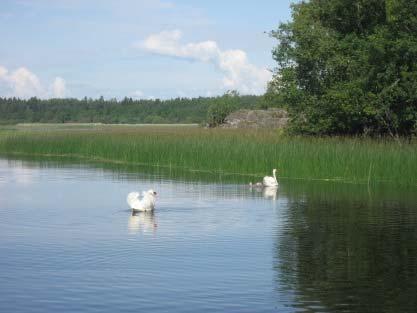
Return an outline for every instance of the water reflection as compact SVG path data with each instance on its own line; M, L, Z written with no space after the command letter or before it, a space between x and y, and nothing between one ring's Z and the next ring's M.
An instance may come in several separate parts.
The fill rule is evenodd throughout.
M12 165L18 163L22 164L27 168L61 168L65 169L72 168L77 169L94 168L98 170L105 170L111 172L115 179L129 179L133 177L138 178L152 178L154 181L157 176L160 179L169 180L174 179L184 181L213 182L232 183L240 182L241 183L247 182L248 177L241 175L220 173L216 173L209 171L191 171L184 168L178 167L154 166L148 165L98 162L74 157L33 156L18 155L9 155L10 160L5 161ZM0 157L1 161L9 156L3 153Z
M100 303L102 311L191 312L415 312L417 288L417 217L415 192L389 188L376 190L361 186L282 181L279 191L274 188L250 188L245 184L227 184L219 178L216 184L206 182L213 177L175 177L175 173L140 173L108 168L90 169L84 165L0 161L0 269L0 312L53 312L96 311L95 303ZM113 209L125 205L126 194L133 189L146 190L151 186L161 192L156 212L121 213ZM20 181L18 176L31 176L30 183ZM49 288L60 283L61 288Z
M393 198L386 194L376 192L371 196L360 187L349 187L344 191L324 186L307 189L288 192L288 206L286 216L286 226L278 232L277 236L274 266L277 272L277 286L283 286L279 292L290 292L295 295L294 306L303 311L326 312L414 312L417 305L417 214L414 205L405 198Z
M263 190L263 197L266 199L270 199L275 201L277 199L277 195L278 187L265 187Z
M266 187L254 185L253 185L249 188L251 192L260 193L262 193L262 195L265 199L274 200L274 202L277 198L277 195L278 187Z
M129 216L128 225L128 230L129 234L148 233L155 233L157 229L157 225L154 212L138 212L132 211L131 215Z

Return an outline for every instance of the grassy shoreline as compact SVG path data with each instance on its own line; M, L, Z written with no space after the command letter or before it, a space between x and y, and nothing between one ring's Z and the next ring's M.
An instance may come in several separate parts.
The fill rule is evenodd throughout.
M240 130L206 129L191 127L158 126L140 127L102 126L98 129L66 129L65 131L54 128L47 128L41 130L0 130L0 154L5 154L71 157L100 162L111 162L125 164L134 164L181 169L195 171L229 174L258 178L270 173L272 168L277 168L280 177L293 179L335 181L365 184L389 183L402 186L417 186L417 144L413 143L400 145L396 142L388 140L376 140L356 138L321 138L287 137L270 130Z

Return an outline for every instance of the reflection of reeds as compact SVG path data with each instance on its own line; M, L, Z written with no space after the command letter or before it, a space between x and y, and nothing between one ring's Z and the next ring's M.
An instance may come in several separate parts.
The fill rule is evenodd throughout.
M34 131L0 132L0 152L46 155L75 156L92 160L130 164L143 164L176 168L184 168L192 170L255 175L259 178L269 173L273 167L278 168L278 175L282 177L302 179L338 180L359 183L372 184L379 181L391 182L396 184L413 186L417 185L417 147L415 143L399 145L395 141L352 138L305 138L280 136L276 131L266 130L239 130L209 129L182 127L121 127L103 126L96 130ZM372 163L372 171L368 170Z

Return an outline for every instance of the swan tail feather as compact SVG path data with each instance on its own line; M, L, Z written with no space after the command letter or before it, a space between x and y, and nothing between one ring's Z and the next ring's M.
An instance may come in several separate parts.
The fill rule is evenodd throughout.
M132 208L134 207L134 203L138 201L139 201L140 193L136 192L133 192L129 193L127 197L127 201L128 205Z

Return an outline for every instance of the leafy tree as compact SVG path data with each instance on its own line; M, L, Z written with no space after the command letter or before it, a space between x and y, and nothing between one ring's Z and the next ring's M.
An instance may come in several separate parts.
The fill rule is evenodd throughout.
M219 125L223 123L228 115L239 108L239 94L235 91L229 91L222 96L218 98L212 103L208 109L207 120L209 127L214 127Z
M271 105L284 104L288 107L292 119L291 128L294 132L310 134L388 134L392 136L404 135L409 136L417 130L417 0L309 0L292 5L292 21L280 25L278 29L270 33L279 42L272 54L278 65L267 93Z

